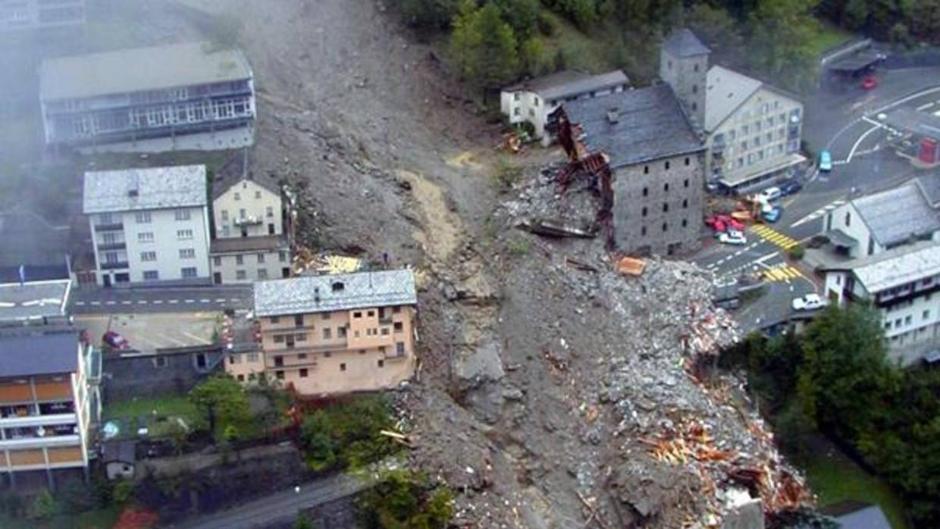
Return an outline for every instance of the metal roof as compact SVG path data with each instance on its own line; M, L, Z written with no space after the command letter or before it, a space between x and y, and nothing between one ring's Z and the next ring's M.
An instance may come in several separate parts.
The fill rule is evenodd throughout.
M24 321L65 316L70 293L71 280L60 280L28 282L23 284L17 283L8 283L0 284L0 322L7 322Z
M729 116L750 98L762 85L761 81L723 67L715 65L707 72L704 128L708 131L713 131Z
M851 203L868 227L874 239L882 246L887 246L908 240L909 238L919 236L940 230L940 214L932 208L918 186L913 180L901 186L855 199Z
M940 244L931 241L924 242L897 248L848 263L838 267L851 269L856 278L865 288L870 293L876 293L897 286L916 281L928 277L940 274Z
M562 104L571 122L580 125L585 135L583 142L593 152L603 152L609 156L612 169L656 159L704 150L704 146L685 115L671 87L665 84L612 94L601 97L570 102Z
M0 335L0 377L17 377L52 374L61 374L75 372L78 368L78 335L74 332L60 332L56 333L40 333L6 334Z
M191 42L152 47L128 49L50 59L44 60L40 68L40 96L43 101L91 97L112 94L120 94L248 79L253 76L250 66L242 51L235 49L219 50L204 42Z
M546 100L559 99L576 96L592 92L629 84L629 79L623 71L615 70L601 74L593 75L578 71L564 70L559 72L527 81L509 87L504 91L529 91L537 94Z
M940 172L929 175L921 176L917 178L916 182L925 197L931 205L936 208L940 208Z
M85 172L84 179L83 210L85 214L169 208L205 206L207 202L206 189L206 167L201 165L130 169L93 172Z
M670 54L677 57L688 57L710 53L711 50L698 39L693 32L686 28L682 28L673 32L663 43L662 47Z
M406 269L398 270L301 277L269 281L262 281L254 283L254 305L256 316L272 316L345 310L358 308L417 304L417 299L413 271Z

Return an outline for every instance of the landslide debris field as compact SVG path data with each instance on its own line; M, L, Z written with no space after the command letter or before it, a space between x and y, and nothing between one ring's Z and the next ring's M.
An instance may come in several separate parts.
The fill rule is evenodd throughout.
M726 517L747 518L808 501L805 489L776 453L771 436L751 408L737 379L711 372L717 350L738 339L733 322L709 303L710 276L686 263L651 260L640 277L620 275L599 239L545 239L517 228L519 224L554 212L590 221L597 199L578 185L560 197L547 167L563 160L561 152L530 149L514 156L493 149L500 142L499 127L487 124L429 47L414 43L383 4L364 0L183 0L146 3L133 0L155 30L139 32L145 44L166 41L164 28L184 26L195 36L229 17L242 21L237 41L251 60L258 88L259 122L250 161L252 172L289 178L301 190L301 239L322 249L374 257L387 253L394 265L414 265L419 271L422 362L418 380L399 395L409 419L413 463L457 490L457 526L487 528L656 527L719 527ZM520 168L520 177L508 190L493 176L506 162Z

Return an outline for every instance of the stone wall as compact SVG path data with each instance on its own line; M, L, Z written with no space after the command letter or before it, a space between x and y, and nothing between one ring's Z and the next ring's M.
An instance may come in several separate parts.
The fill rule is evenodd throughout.
M169 393L184 393L214 372L221 370L222 351L217 347L192 347L154 353L108 353L103 356L102 371L103 371L102 396L105 402L128 399L134 397L146 397Z

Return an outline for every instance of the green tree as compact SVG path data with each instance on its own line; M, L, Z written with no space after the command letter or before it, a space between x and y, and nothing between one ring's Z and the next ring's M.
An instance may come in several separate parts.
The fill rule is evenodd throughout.
M866 25L870 13L868 0L848 0L845 6L843 17L843 23L846 28L854 31L862 28Z
M384 472L376 486L363 493L359 503L361 516L367 529L444 529L453 515L453 498L450 490L442 487L433 487L424 476L402 469Z
M447 28L458 11L459 0L400 0L399 10L406 24L421 29L438 30Z
M367 396L321 409L306 417L301 427L301 441L310 467L316 471L339 467L361 467L382 459L396 451L399 447L387 437L380 434L381 430L390 430L394 428L391 410L386 400L380 396Z
M816 4L816 0L759 0L756 9L750 13L749 20L750 43L749 54L752 66L768 77L780 80L785 87L795 90L803 90L809 88L814 82L816 61L815 52L810 45L814 35L819 29L819 24L811 13Z
M308 517L303 514L299 514L294 524L293 529L315 529L313 524Z
M882 396L896 384L895 373L886 362L883 330L878 313L864 305L851 305L846 308L830 307L817 317L807 329L802 341L803 361L797 371L797 393L806 415L814 420L820 428L848 440L857 439L860 433L869 431L883 409Z
M249 436L253 430L252 417L248 397L244 388L231 377L224 375L209 377L190 391L189 398L200 411L206 419L210 429L217 442L228 441Z
M27 514L28 518L38 520L45 520L51 518L59 513L61 509L59 504L52 495L48 489L42 489L30 505Z
M911 33L919 38L930 41L932 43L940 43L940 0L919 0L912 3L909 13L909 22L906 26L902 24L905 28L909 27ZM893 41L895 36L895 32L893 29L892 33ZM907 40L910 40L909 35Z
M465 0L461 6L460 13L455 19L450 44L451 53L462 77L469 82L481 88L495 88L517 76L519 64L517 50L517 43L512 27L502 20L499 8L494 4L488 3L478 10L472 0Z
M539 18L541 6L539 0L491 0L500 10L502 17L512 28L518 40L523 41L528 38L534 33Z
M543 75L552 71L554 66L554 57L547 51L541 38L537 37L532 37L523 42L520 52L526 73L535 76Z

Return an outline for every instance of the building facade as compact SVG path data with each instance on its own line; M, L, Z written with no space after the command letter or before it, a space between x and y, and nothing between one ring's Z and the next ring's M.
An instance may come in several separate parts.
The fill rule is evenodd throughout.
M604 153L612 176L613 205L612 210L614 240L618 250L635 255L672 255L697 249L700 240L704 193L702 153L704 145L682 109L680 102L669 85L662 84L615 94L589 101L566 103L563 108L569 120L581 129L583 145L591 153Z
M783 176L791 176L798 165L806 160L800 153L803 115L803 105L795 96L758 80L718 65L709 66L710 51L689 29L679 29L663 43L660 60L660 77L671 86L697 129L703 132L706 145L704 160L706 180L731 193L744 193L765 187Z
M254 119L256 111L252 70L244 56L239 50L218 50L205 43L188 43L155 47L123 50L45 60L40 69L40 97L46 144L52 146L64 145L88 151L137 151L156 152L183 149L207 150L239 148L253 144Z
M825 269L825 291L828 298L836 303L857 302L870 303L880 314L890 354L904 364L912 363L940 345L940 242L924 241L864 257Z
M9 484L16 486L18 474L30 472L44 473L52 487L55 482L54 472L63 469L87 469L91 443L89 427L100 415L100 400L93 395L94 388L88 377L99 368L92 364L97 358L90 346L81 342L76 332L30 332L0 333L0 356L3 360L0 370L0 470L6 474Z
M245 169L243 162L235 165L242 168L236 178L224 178L213 185L213 202L214 238L211 244L212 274L214 283L240 283L290 277L291 253L290 243L292 231L291 212L284 207L284 197L279 187L267 180L253 179Z
M254 296L261 350L230 354L226 361L226 371L240 380L248 380L259 373L290 387L302 396L316 397L392 388L413 375L416 364L415 349L416 294L413 274L409 269L337 275L301 277L256 283Z
M207 203L206 173L204 166L178 166L170 167L94 172L85 173L83 208L89 220L96 265L97 283L102 286L132 283L201 284L210 282L209 251L209 223Z
M549 121L549 115L563 103L578 100L590 99L624 91L629 88L629 79L620 69L597 75L592 75L577 71L566 70L507 87L502 91L500 100L502 113L506 116L511 124L527 122L533 126L535 137L542 140L543 145L548 145L553 139L546 131L546 125Z
M10 32L26 30L61 28L82 25L86 19L85 0L0 0L0 32Z

